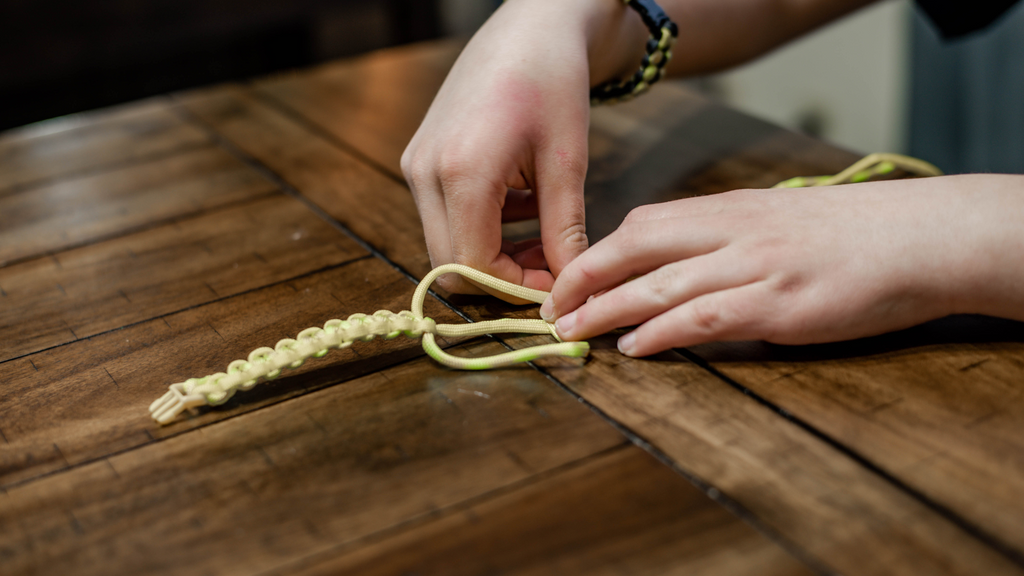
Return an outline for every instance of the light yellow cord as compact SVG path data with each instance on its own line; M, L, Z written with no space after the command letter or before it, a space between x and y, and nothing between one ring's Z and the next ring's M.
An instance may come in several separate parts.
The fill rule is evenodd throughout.
M329 320L323 328L315 327L304 330L294 339L283 339L273 348L265 347L254 350L246 360L237 360L228 365L227 371L171 385L169 391L149 407L152 417L161 424L169 423L186 409L203 405L217 405L226 402L238 389L249 390L261 380L271 380L279 376L283 368L299 368L309 357L322 357L332 348L344 349L357 341L368 341L378 336L391 339L403 334L409 337L422 337L422 345L427 354L441 364L457 369L470 370L492 369L551 356L583 357L589 353L587 342L562 342L523 349L489 357L468 359L447 354L436 344L435 335L457 337L504 333L550 334L558 339L553 325L538 319L504 319L457 325L436 325L432 319L423 316L423 303L429 288L438 277L447 273L457 273L479 284L526 301L542 303L549 294L506 282L469 267L456 264L448 264L432 270L419 284L413 296L412 311L393 312L382 310L371 315L355 314L344 320ZM926 162L900 154L870 154L835 176L796 177L777 184L774 188L815 187L865 181L876 175L887 174L898 168L920 176L942 176L941 170Z
M235 360L228 365L227 371L170 385L168 392L150 405L151 416L161 424L168 424L186 409L204 405L218 405L227 401L238 389L249 390L261 380L276 379L284 368L299 368L309 357L323 357L333 348L343 349L358 341L369 341L378 336L391 339L403 334L409 337L422 337L422 345L427 354L440 363L453 368L467 370L492 369L551 356L582 357L590 351L587 342L566 342L537 346L488 357L468 359L447 354L437 345L434 335L458 337L502 333L552 334L558 340L553 325L539 319L504 319L456 325L438 325L431 319L423 316L423 304L429 288L438 277L447 273L456 273L487 287L534 303L542 303L549 294L506 282L464 265L448 264L432 270L419 284L413 296L412 311L393 312L382 310L370 315L354 314L346 320L329 320L323 328L313 327L301 331L295 339L282 339L274 348L264 347L252 351L246 360Z
M943 175L942 171L930 163L904 155L885 153L876 153L866 156L841 172L832 176L797 177L786 180L777 184L771 188L793 188L829 186L847 183L854 183L868 181L872 176L888 174L898 168L919 176L938 176Z

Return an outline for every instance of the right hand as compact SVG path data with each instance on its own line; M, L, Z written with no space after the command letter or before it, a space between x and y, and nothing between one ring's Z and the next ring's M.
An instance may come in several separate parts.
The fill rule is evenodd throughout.
M420 212L432 266L454 262L470 266L518 285L548 291L561 270L588 247L584 217L583 187L586 170L591 66L588 60L588 39L602 34L605 44L610 30L642 49L644 33L638 18L631 22L620 0L586 0L578 1L514 0L505 3L474 36L456 62L403 155L401 165ZM541 238L515 245L502 239L501 222L540 218ZM441 286L450 292L479 293L479 289L453 274L440 278ZM609 66L595 82L606 80L619 70ZM631 50L625 50L621 61L640 60Z

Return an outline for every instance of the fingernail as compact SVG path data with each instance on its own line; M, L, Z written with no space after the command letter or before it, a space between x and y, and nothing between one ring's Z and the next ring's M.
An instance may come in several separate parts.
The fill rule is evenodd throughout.
M632 351L634 347L636 338L635 336L635 332L631 332L619 338L617 346L621 354L628 356L632 356Z
M553 307L553 301L550 295L545 299L540 309L540 314L542 318L546 321L550 322L554 318Z
M561 317L555 324L560 335L565 335L574 327L576 320L577 312L573 312Z

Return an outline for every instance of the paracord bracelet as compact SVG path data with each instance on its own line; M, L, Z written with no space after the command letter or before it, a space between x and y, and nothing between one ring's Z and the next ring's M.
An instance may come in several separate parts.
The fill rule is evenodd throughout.
M677 26L654 0L623 0L626 4L638 12L642 20L652 34L646 45L646 53L641 62L640 68L630 79L623 81L613 80L592 88L590 92L591 105L610 104L629 100L648 90L652 84L661 79L665 73L665 67L672 55L671 51L678 34Z

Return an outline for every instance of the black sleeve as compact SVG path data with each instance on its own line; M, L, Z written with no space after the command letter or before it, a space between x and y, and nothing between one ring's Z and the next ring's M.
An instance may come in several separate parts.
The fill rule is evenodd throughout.
M984 28L996 20L1019 0L917 0L917 4L924 12L936 27L944 38L951 39L963 36Z

